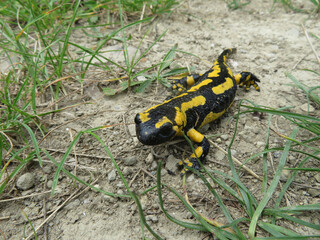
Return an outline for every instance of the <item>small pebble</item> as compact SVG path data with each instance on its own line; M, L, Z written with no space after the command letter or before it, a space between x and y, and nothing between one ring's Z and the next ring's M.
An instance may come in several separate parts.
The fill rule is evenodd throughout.
M146 215L146 220L149 221L154 222L152 223L157 223L158 221L158 217L154 215L148 215L147 217Z
M107 195L103 195L103 199L110 203L113 203L117 200L115 198Z
M128 126L128 130L131 136L136 136L136 132L135 125L132 124Z
M221 139L225 141L229 138L229 135L225 134L224 134L220 136Z
M315 110L315 108L311 105L307 103L306 103L302 105L301 104L300 108L302 111L307 112L308 112L308 106L309 108L309 112L314 112Z
M18 179L16 183L16 185L19 189L26 190L27 190L33 187L34 183L34 178L33 174L29 173L24 173L26 174L21 175Z
M115 180L116 178L116 171L113 169L112 171L108 173L108 181L110 182Z
M52 180L48 180L47 183L47 188L51 188L52 186L53 181Z
M216 151L214 155L215 155L215 160L220 161L221 161L225 158L225 154L221 151L217 150L219 151Z
M132 166L136 164L137 162L137 157L135 156L130 156L126 158L125 157L123 161L125 166Z
M165 167L166 167L166 169L172 172L175 172L176 171L178 167L177 166L178 161L179 163L179 159L176 159L173 155L169 155L167 159Z
M261 141L257 141L256 143L257 147L260 147L265 146L265 143Z
M147 164L151 164L153 162L154 158L153 154L151 153L150 152L145 160L146 165Z
M157 168L157 162L155 161L153 161L151 166L151 170L156 170Z
M291 173L291 171L286 169L284 169L283 171L282 169L281 176L281 180L286 180L290 177Z
M317 182L320 183L320 173L317 173L314 177Z
M78 199L76 199L67 204L64 208L68 210L70 210L79 206L80 204L80 200Z
M44 166L43 169L44 173L48 174L52 173L52 166L48 165Z
M132 174L133 173L133 169L129 167L124 167L123 171L122 172L124 176L127 176Z
M307 192L313 197L317 197L316 196L320 195L320 191L318 189L310 188L308 190L307 188Z

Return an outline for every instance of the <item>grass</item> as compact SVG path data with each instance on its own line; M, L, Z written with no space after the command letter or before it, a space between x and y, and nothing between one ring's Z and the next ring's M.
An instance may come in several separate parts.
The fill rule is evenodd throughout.
M312 4L313 8L309 9L305 9L303 4L300 4L298 7L293 1L289 0L273 0L273 4L280 3L287 9L294 10L292 11L299 12L303 12L307 13L310 12L319 13L320 11L320 1L318 0L313 0L305 1Z
M127 33L130 28L151 22L163 14L170 14L179 3L173 0L141 1L99 1L99 4L88 1L41 1L29 0L25 2L15 1L4 1L0 2L1 24L0 52L10 61L7 74L0 76L0 167L0 198L5 194L18 176L34 161L42 167L46 158L56 167L52 182L51 194L54 195L59 183L59 177L63 174L74 181L104 195L135 201L139 213L142 239L147 239L147 231L157 239L162 239L161 235L147 222L140 198L152 191L157 193L161 210L166 217L175 224L194 231L208 232L220 239L306 239L319 236L305 236L284 226L289 223L296 226L320 230L318 225L304 220L303 215L320 210L320 204L308 204L293 206L284 206L286 193L299 174L307 172L319 172L320 168L311 168L307 165L311 160L320 161L319 154L320 119L310 114L303 115L284 109L275 109L265 106L259 106L247 101L242 101L235 116L235 131L228 149L228 159L231 172L229 174L215 169L208 170L203 164L201 173L190 169L200 180L219 207L225 219L225 224L220 223L199 211L188 198L188 186L183 178L183 195L180 189L175 189L161 179L161 161L157 168L157 183L139 194L133 191L110 150L100 135L103 130L113 126L104 126L83 130L76 134L59 160L41 146L41 141L47 137L46 119L68 108L78 106L77 104L60 107L59 103L68 93L66 79L73 79L77 87L82 91L86 75L92 67L99 70L118 75L115 81L122 82L116 87L104 87L105 94L112 95L133 88L137 92L142 92L154 82L168 86L167 77L185 72L186 68L168 70L169 65L174 61L175 53L179 51L176 45L171 47L159 63L143 69L138 65L147 56L154 45L159 43L166 33L162 33L146 47L143 47L150 30L144 32L133 56L129 56L127 49L131 42L131 36ZM240 115L249 114L259 112L268 116L266 137L264 150L253 154L244 164L261 157L263 180L260 184L262 197L256 197L240 176L241 167L235 167L230 151L237 135L238 122ZM93 139L104 151L105 155L109 157L126 190L124 194L117 194L98 188L91 182L87 182L65 168L65 164L75 147L80 144L80 139ZM195 218L194 222L180 220L166 208L165 191L173 194L180 203ZM292 80L294 86L305 94L307 103L319 108L320 102L319 86L307 87L298 78L287 72L288 78ZM118 41L123 45L124 65L117 63L101 54L100 50L111 41ZM289 135L273 131L271 122L275 115L295 127ZM94 39L97 43L94 48L89 48L72 40L72 34L79 29L89 38ZM242 214L239 218L234 217L221 192L227 193L237 204ZM274 173L267 164L268 153L282 152ZM285 141L280 147L270 147L269 143L271 134L276 134ZM299 153L301 157L295 167L287 167L287 157L293 153ZM27 218L30 234L25 233L26 238L37 238L38 234L31 219L24 213ZM289 170L292 174L282 185L281 180L282 170ZM250 2L232 1L230 8L239 8ZM49 96L52 107L48 110L40 105ZM314 12L319 12L319 1L309 0L315 7ZM280 1L284 5L294 9L291 1ZM307 133L310 138L301 140L300 133ZM108 16L108 22L101 22L101 16ZM100 28L109 28L108 33L101 33ZM136 81L137 76L143 76L146 80ZM314 75L319 76L319 72L309 69ZM74 57L69 52L81 53ZM79 24L82 20L85 24ZM93 62L97 60L99 64Z

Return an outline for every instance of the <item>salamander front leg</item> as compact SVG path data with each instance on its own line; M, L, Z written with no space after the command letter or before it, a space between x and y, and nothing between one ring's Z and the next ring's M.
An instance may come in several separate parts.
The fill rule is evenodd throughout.
M199 80L202 75L203 74L192 74L194 75L189 75L185 77L174 77L170 78L173 79L171 85L173 86L171 87L173 91L181 92L185 91L193 85Z
M178 163L179 166L183 167L182 171L181 169L181 175L184 175L188 170L185 166L191 167L197 170L201 169L200 168L200 165L197 159L197 158L201 161L203 160L208 153L209 149L210 146L208 141L203 134L192 128L187 132L187 136L194 142L196 142L198 146L195 150L195 153L194 153L188 158Z
M260 80L253 74L250 72L244 71L239 74L235 75L235 79L237 83L241 87L245 86L245 90L248 91L250 87L251 86L252 86L258 91L260 91L260 89L257 83L258 82L260 82Z

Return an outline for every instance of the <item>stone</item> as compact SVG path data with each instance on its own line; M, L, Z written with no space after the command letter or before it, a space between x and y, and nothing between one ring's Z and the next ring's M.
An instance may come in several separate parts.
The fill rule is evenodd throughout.
M47 165L43 167L43 169L44 173L48 174L52 173L52 166L51 165Z
M222 161L225 157L225 153L223 153L223 152L219 150L215 152L214 157L216 161Z
M128 126L128 130L130 135L134 137L135 135L136 137L136 130L135 125L132 124Z
M290 177L291 173L291 171L286 169L284 169L283 171L282 169L281 176L281 180L285 181L286 180Z
M137 162L137 158L134 154L133 156L130 156L123 159L124 165L127 166L132 166L136 164Z
M320 173L317 173L314 177L317 182L320 183Z
M318 189L310 188L306 190L308 191L307 192L313 197L318 197L316 196L320 195L320 191Z
M147 164L151 164L153 162L154 158L153 154L150 152L145 160L146 165Z
M18 178L18 179L16 183L16 185L18 188L23 190L27 190L33 187L34 183L34 175L30 173L26 173L22 175Z
M133 169L130 167L124 167L123 171L122 172L124 176L127 176L132 174L133 173Z
M153 223L157 223L158 221L158 217L155 215L147 215L146 218L147 221L151 221Z
M308 112L314 112L315 110L315 108L311 105L307 103L306 103L300 106L300 108L301 110L307 113Z
M229 135L225 134L224 134L220 136L221 139L225 141L229 138Z
M67 204L64 208L68 210L74 209L75 208L79 206L80 204L80 200L78 199L76 199Z
M151 170L156 170L158 165L156 161L153 161L151 166Z
M178 168L177 165L178 161L179 163L179 159L176 159L173 155L169 155L167 159L165 167L166 167L166 169L174 173L177 169Z
M114 169L108 173L108 181L110 182L115 180L116 178L116 172Z

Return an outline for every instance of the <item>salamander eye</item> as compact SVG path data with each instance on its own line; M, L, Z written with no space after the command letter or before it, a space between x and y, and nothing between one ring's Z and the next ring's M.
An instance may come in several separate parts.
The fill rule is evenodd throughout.
M171 136L173 132L172 126L173 125L169 123L161 127L160 135L163 136Z
M134 120L136 124L140 124L141 122L141 120L139 114L137 114Z

